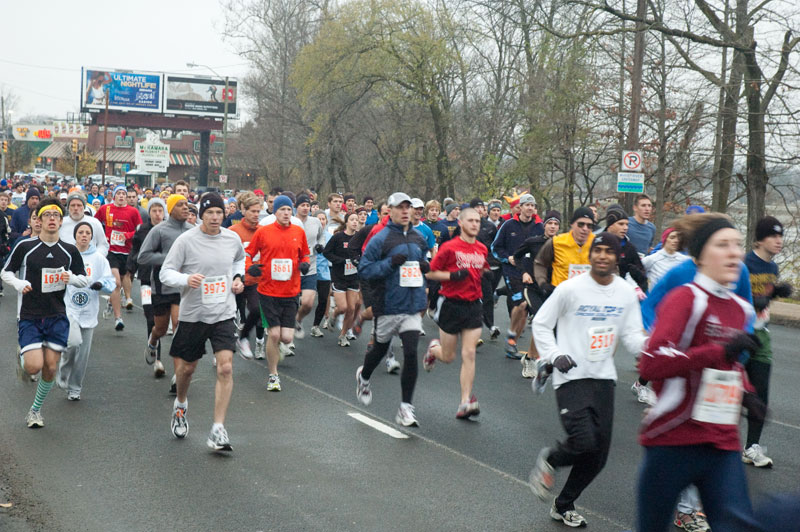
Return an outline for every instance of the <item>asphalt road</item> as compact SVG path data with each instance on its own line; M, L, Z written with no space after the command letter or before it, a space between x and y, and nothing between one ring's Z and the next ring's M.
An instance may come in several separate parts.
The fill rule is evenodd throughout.
M235 388L226 424L235 451L228 455L211 453L205 445L213 404L214 371L208 356L202 360L189 393L189 436L177 441L168 430L172 403L167 380L155 380L143 360L144 320L140 309L125 314L126 330L115 333L110 320L102 321L95 333L92 355L81 402L68 402L64 392L55 387L44 406L45 429L29 430L23 422L36 387L15 378L15 298L8 288L0 306L0 334L4 356L0 358L0 501L13 507L0 509L0 530L115 531L140 530L255 531L278 530L440 530L545 531L566 529L548 517L548 506L534 498L526 481L538 450L562 437L552 390L536 397L520 374L520 363L504 358L501 343L488 341L479 349L475 390L483 411L475 421L456 421L459 364L438 364L430 375L421 369L414 400L421 428L403 429L392 423L400 398L399 376L386 374L381 365L372 378L374 402L365 409L354 398L354 372L364 358L365 336L347 348L337 347L333 333L297 341L297 354L280 365L284 392L266 393L266 364L234 357ZM592 531L630 530L635 520L635 486L641 453L635 437L643 408L628 390L635 377L631 354L617 353L620 382L617 389L614 438L607 467L577 502ZM796 489L800 458L795 450L800 431L800 363L796 356L797 330L773 327L774 365L770 419L762 439L776 465L772 470L748 469L751 495ZM354 412L384 424L405 438L390 436L354 418ZM427 337L420 340L420 355L437 328L426 318ZM502 300L495 313L501 328L508 323ZM559 487L567 473L559 474Z

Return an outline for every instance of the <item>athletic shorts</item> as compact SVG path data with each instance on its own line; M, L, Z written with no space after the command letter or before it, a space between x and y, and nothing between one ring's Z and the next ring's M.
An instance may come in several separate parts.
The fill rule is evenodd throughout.
M465 330L474 329L480 329L482 326L482 304L481 300L469 301L465 301L447 298L443 296L439 296L433 319L442 331L449 334L458 334Z
M301 276L301 290L316 290L317 276L316 274Z
M376 343L388 343L394 335L409 331L414 331L418 332L422 330L422 319L420 313L406 314L383 315L375 317L375 328L374 330Z
M180 305L180 294L167 294L161 295L153 293L151 297L154 316L163 316L171 313L171 305Z
M533 285L525 285L523 291L523 295L528 307L528 315L535 316L544 301L538 288Z
M504 276L505 282L508 288L509 293L506 297L507 305L509 312L515 307L525 302L523 294L524 285L521 278L519 278Z
M44 318L30 319L24 319L19 321L18 326L18 341L21 353L31 350L41 349L46 347L59 352L63 352L67 345L68 341L70 326L69 321L65 315Z
M120 253L113 252L109 252L107 256L108 261L111 269L118 269L121 276L127 274L127 260L129 255Z
M376 291L372 282L364 280L360 284L363 303L364 309L369 308L373 306L375 302L376 295Z
M233 318L212 324L200 322L188 322L180 321L172 341L169 354L173 357L182 359L188 362L193 362L200 359L205 353L205 344L207 340L211 341L212 350L214 353L224 350L235 351L237 330Z
M298 308L298 297L276 297L259 294L259 300L263 327L266 329L273 327L295 328Z
M347 276L344 280L336 281L332 281L332 289L334 293L338 292L355 291L360 291L360 284L358 279L356 275Z

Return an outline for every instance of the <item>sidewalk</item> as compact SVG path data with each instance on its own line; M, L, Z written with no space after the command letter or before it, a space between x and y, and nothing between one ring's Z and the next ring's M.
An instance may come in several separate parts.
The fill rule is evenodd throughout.
M786 326L800 328L800 304L788 303L777 301L773 301L770 305L770 323Z

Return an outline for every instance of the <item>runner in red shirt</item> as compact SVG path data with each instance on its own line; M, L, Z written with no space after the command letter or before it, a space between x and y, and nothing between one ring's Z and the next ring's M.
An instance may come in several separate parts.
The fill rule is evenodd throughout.
M95 216L104 226L106 237L110 245L109 252L107 257L116 282L116 287L110 297L115 318L115 329L120 332L124 327L121 312L120 288L123 287L126 297L126 308L132 311L133 303L131 298L132 290L132 280L127 271L126 263L131 250L134 235L137 227L143 223L138 209L127 205L127 189L121 185L114 188L113 203L104 205L99 208Z
M293 342L298 306L298 297L301 291L301 282L300 275L308 272L310 265L310 254L304 228L291 223L293 201L285 195L280 195L273 200L273 209L276 219L274 223L260 227L255 233L246 250L246 270L252 277L260 277L258 288L260 307L263 321L267 330L267 343L266 347L269 378L267 385L267 391L282 391L277 368L279 360L279 342L286 344ZM253 257L258 257L258 261L254 262Z
M432 339L423 360L423 366L427 371L431 371L437 359L446 363L454 361L459 335L462 341L462 363L460 376L461 388L461 401L456 414L458 419L465 419L480 414L479 404L472 390L475 373L475 357L477 341L480 337L482 325L482 274L489 269L488 251L485 245L476 240L480 227L480 214L474 209L468 208L461 211L458 219L461 230L459 236L443 243L431 264L431 271L426 274L427 279L441 282L434 318L440 329L440 339Z

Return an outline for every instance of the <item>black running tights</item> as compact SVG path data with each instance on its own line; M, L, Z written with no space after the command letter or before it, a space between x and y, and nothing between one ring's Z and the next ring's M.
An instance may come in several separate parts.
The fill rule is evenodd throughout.
M417 359L419 331L406 331L399 334L403 348L404 361L401 374L401 380L402 402L411 404L418 373L418 363ZM362 371L362 378L368 380L387 352L389 348L390 343L378 343L377 340L366 354Z

